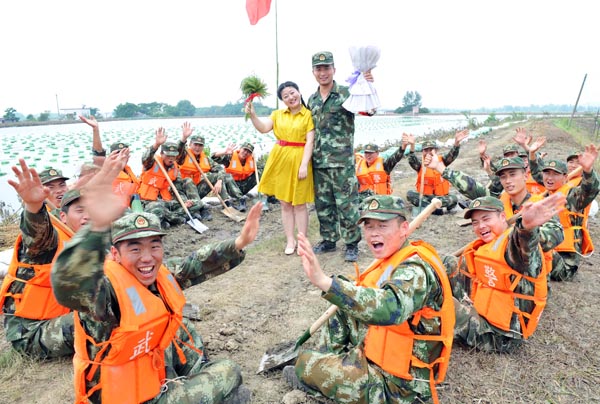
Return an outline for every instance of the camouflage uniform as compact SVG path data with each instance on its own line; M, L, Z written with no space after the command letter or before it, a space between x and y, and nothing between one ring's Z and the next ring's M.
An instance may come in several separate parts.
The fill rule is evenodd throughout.
M245 195L257 185L256 176L252 175L245 179L236 182L230 174L226 173L224 182L229 190L230 185L233 189L233 186L229 184L232 180L237 187L242 195ZM231 161L231 155L224 155L220 156L211 156L215 163L221 164L225 167L228 167ZM259 168L259 176L262 172Z
M490 324L484 317L480 316L469 298L472 286L472 279L464 274L469 273L465 259L458 260L453 256L444 256L444 263L448 272L453 291L456 317L455 332L455 342L487 352L511 353L522 344L521 326L517 315L513 314L510 326L511 331L502 330ZM543 258L538 248L540 241L539 227L527 230L523 228L519 217L510 233L504 257L508 265L516 271L532 278L538 277L542 270L542 262ZM515 293L533 296L534 284L523 278L515 289ZM519 310L530 314L534 306L531 301L522 299L515 299L515 303Z
M73 336L73 314L69 313L49 320L33 320L14 316L15 308L13 297L6 297L3 307L5 333L7 339L17 351L42 359L70 356L74 355ZM24 210L22 214L20 226L22 238L21 248L17 253L20 261L29 264L46 264L52 262L58 246L58 236L51 223L48 211L45 206L38 212L34 213ZM20 279L29 280L35 275L32 268L19 267L16 274ZM15 280L8 289L9 293L17 294L23 292L24 284Z
M453 209L458 203L458 199L456 195L450 194L444 196L430 195L424 195L421 203L421 207L428 206L435 197L442 202L442 207L445 207L449 211ZM443 163L448 166L459 156L460 146L453 146L447 153L442 156ZM418 173L421 168L421 159L410 149L408 156L408 164ZM420 193L414 190L409 190L407 193L407 200L414 206L418 207L419 205Z
M222 165L217 163L209 156L207 157L210 167L210 171L204 173L213 186L219 180L223 181L220 193L221 198L226 201L232 198L237 200L243 196L243 194L237 186L231 175L227 174ZM209 194L212 190L208 183L203 178L202 177L196 188L200 198L202 198ZM179 141L178 148L179 153L176 160L177 164L182 165L187 156L186 147L186 143ZM201 140L204 145L204 138L200 136L196 136L195 138ZM196 160L198 161L199 157L197 155Z
M320 334L318 345L315 350L301 350L296 365L296 372L301 378L302 382L314 392L320 391L324 395L341 403L374 403L378 402L411 403L421 400L427 400L431 395L429 380L429 373L427 369L411 368L411 373L416 379L408 381L389 374L366 359L363 350L363 341L370 324L399 324L411 319L413 313L426 306L435 307L437 311L441 306L441 287L438 282L433 268L418 256L414 256L399 265L390 280L380 289L367 288L354 286L353 282L341 276L334 276L332 287L322 297L340 308ZM415 341L414 351L423 357L429 357L439 345L431 342ZM435 319L430 325L434 334L439 332L439 319Z
M583 172L580 184L570 189L567 194L565 208L570 211L582 214L587 206L591 204L598 194L600 190L600 182L596 172L593 170L589 173ZM581 230L575 229L575 246L576 252L571 252L561 251L559 253L565 265L555 268L553 267L551 274L551 279L557 281L572 280L576 273L581 262L582 233ZM540 173L547 167L544 162L539 162L529 161L532 168L532 176L534 171ZM580 227L583 223L583 217L571 216L570 220L573 227ZM560 161L562 172L566 174L567 169L565 164ZM559 166L558 161L554 162Z
M315 198L315 206L320 226L319 231L323 240L335 243L341 238L346 245L356 245L361 239L360 231L356 223L359 218L359 207L358 185L354 165L354 114L343 108L342 104L350 96L348 87L338 85L334 80L333 86L326 100L323 100L318 89L308 100L308 106L311 111L315 128L315 137L312 157Z
M156 201L141 200L145 211L151 213L159 217L161 223L167 222L171 225L176 225L185 223L188 218L183 208L172 191L173 200L167 201L160 199L160 195ZM188 209L191 215L199 218L200 212L206 208L199 195L196 187L192 180L188 178L183 180L179 173L173 182L183 201L193 200L194 204ZM150 169L154 163L154 157L157 151L152 145L144 153L142 157L142 165L144 171Z
M383 166L384 170L387 174L391 176L391 174L394 168L403 157L406 150L399 146L394 153L383 159ZM374 195L374 191L368 189L359 193L360 199L361 204L368 197Z
M111 231L95 232L85 226L59 256L52 271L52 282L58 302L78 311L82 322L89 335L97 341L107 341L113 330L120 322L120 311L114 290L109 280L104 274L104 261L111 242ZM232 361L225 359L209 361L204 350L202 339L197 333L193 325L184 318L183 322L190 334L194 346L203 351L202 355L183 344L179 344L187 360L185 364L181 362L175 347L172 343L165 351L164 360L166 371L166 382L160 395L146 402L166 404L221 402L242 383L240 367ZM245 259L245 252L236 250L234 239L204 245L184 259L174 258L166 263L182 288L187 288L224 273L239 265ZM113 226L113 238L116 233L115 226L127 227L132 225L123 222L129 220L132 224L140 213L134 213L117 220ZM190 340L188 334L180 327L176 336L185 342ZM146 213L142 213L154 227L159 227L157 219ZM89 352L91 358L95 357L100 347L90 345ZM88 388L97 384L98 371L94 379L88 383ZM96 403L100 402L98 392L92 396L91 402ZM148 288L156 294L160 294L154 283Z

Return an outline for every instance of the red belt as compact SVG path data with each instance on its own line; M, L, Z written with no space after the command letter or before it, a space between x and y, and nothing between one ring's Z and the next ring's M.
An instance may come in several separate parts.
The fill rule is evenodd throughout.
M305 146L305 143L297 142L290 142L283 140L277 140L277 142L276 143L281 146L301 146L301 147Z

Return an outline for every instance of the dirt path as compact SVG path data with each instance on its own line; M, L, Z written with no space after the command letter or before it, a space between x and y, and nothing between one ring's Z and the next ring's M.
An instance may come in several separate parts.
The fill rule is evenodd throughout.
M256 374L261 357L270 348L280 343L295 341L329 305L303 275L299 256L284 256L285 241L282 232L279 206L272 206L270 211L264 213L258 240L249 248L246 260L239 268L186 291L188 300L200 306L202 320L195 323L205 342L212 358L228 357L240 364L244 374L244 381L254 393L254 403L308 403L317 402L296 391L292 393L278 371L263 375ZM600 357L596 349L597 309L600 304L600 293L596 285L600 284L599 257L594 255L584 261L579 273L573 282L552 284L552 296L536 333L517 355L491 355L454 348L446 382L439 390L442 403L509 403L520 402L587 403L600 401ZM9 366L1 360L0 356L0 372L4 392L0 397L0 403L71 403L71 367L68 361L33 364L18 357L13 376ZM433 216L411 237L424 239L435 246L441 254L450 254L474 238L470 229L456 226L457 217L453 215ZM197 243L236 236L242 226L221 215L218 208L213 210L214 221L206 223L212 228L200 236L184 225L166 238L167 250L173 256L190 252ZM544 148L552 157L563 158L577 145L571 137L546 122L531 121L523 125L549 138L549 144ZM481 178L476 141L471 140L461 147L461 154L452 167ZM354 265L343 262L343 249L340 245L338 251L323 256L320 263L328 274L355 274ZM414 183L415 174L405 161L400 161L394 173L395 193L404 196ZM485 136L492 154L499 155L502 147L514 133L515 126L495 130ZM361 242L359 267L364 269L371 260L367 247ZM319 239L315 213L311 212L311 240L315 243ZM592 220L590 226L595 240L600 240L597 220ZM2 352L8 348L2 336Z

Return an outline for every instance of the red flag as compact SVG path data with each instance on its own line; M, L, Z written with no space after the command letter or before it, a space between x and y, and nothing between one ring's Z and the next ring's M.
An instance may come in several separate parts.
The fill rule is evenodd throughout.
M246 8L249 19L251 25L256 25L259 20L264 17L269 13L271 2L271 0L246 0Z

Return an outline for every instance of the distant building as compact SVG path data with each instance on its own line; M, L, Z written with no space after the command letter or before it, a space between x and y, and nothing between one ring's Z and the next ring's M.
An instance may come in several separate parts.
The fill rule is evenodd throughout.
M77 119L78 115L86 116L86 117L91 115L90 108L82 107L80 108L61 108L60 111L61 116L65 116L69 119Z

